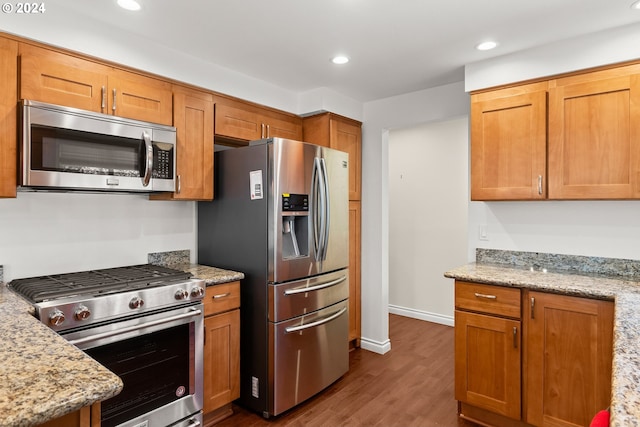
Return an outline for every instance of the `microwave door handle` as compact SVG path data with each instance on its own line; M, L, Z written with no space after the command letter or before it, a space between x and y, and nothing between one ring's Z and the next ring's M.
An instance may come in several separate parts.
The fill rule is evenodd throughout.
M145 172L143 178L143 186L148 187L151 177L153 168L153 147L150 138L149 134L145 131L143 131L142 136L145 146Z

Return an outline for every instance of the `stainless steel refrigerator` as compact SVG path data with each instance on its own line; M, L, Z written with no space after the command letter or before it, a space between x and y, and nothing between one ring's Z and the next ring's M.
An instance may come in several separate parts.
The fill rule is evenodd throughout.
M238 403L267 417L280 414L319 392L338 379L348 370L348 302L349 290L348 267L349 256L348 237L348 154L343 152L302 142L277 138L252 141L249 146L216 152L214 165L215 190L213 202L198 202L198 263L244 272L245 278L241 284L241 396Z

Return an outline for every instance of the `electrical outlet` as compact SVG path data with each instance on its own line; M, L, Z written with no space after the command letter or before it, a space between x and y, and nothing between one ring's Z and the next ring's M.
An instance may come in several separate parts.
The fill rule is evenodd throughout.
M479 227L478 236L479 240L489 241L488 230L487 225L480 225Z

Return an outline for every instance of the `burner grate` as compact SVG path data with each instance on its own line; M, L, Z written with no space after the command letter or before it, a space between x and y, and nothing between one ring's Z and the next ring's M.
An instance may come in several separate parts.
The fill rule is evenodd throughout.
M99 295L160 286L179 280L184 280L192 277L191 273L150 264L129 266L79 272L18 279L11 281L8 286L31 302L36 303L67 297L79 295Z

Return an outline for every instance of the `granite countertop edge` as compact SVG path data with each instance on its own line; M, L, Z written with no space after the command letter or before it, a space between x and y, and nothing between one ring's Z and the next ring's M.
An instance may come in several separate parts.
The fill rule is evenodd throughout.
M612 377L612 394L610 411L611 415L610 422L611 427L640 426L640 313L636 309L640 304L640 278L559 271L549 271L539 268L525 268L505 265L473 262L445 272L445 277L465 281L494 285L522 288L567 295L615 301Z
M7 288L5 284L0 282L0 361L0 380L3 385L0 395L0 427L27 427L37 425L116 395L122 390L123 384L120 378L36 319L31 304ZM243 273L203 265L182 263L168 266L190 272L194 277L205 280L206 287L244 279Z

